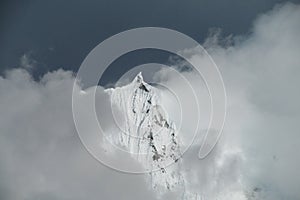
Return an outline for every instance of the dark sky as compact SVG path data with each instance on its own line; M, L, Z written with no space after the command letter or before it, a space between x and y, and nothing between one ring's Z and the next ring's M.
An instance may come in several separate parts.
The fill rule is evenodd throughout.
M113 35L125 30L138 27L153 26L170 28L185 33L199 42L203 42L210 28L215 27L222 28L224 35L231 34L245 34L249 33L252 22L259 14L271 9L277 3L284 2L280 0L253 0L249 1L233 0L151 0L62 0L36 0L20 1L12 0L2 1L0 5L0 29L0 72L18 65L21 56L27 53L38 63L33 73L37 76L51 70L62 68L76 71L87 54L100 42ZM153 62L165 59L167 55L157 51L131 53L120 60L123 69L127 69L135 65L147 62Z

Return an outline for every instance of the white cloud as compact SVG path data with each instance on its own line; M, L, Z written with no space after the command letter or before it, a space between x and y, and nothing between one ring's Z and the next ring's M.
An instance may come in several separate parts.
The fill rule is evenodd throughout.
M300 6L292 4L277 5L273 10L258 17L254 24L251 35L245 36L237 36L221 37L220 31L215 31L206 41L204 45L219 67L223 76L227 91L228 105L226 122L222 138L211 157L201 161L195 161L199 147L193 147L195 152L191 151L192 157L186 156L188 167L188 176L192 181L194 187L209 199L225 199L225 195L238 195L237 199L241 199L241 193L245 198L256 194L256 199L300 199L300 193L297 188L300 183L300 179L297 174L300 167L300 159L298 155L300 148L300 139L298 123L300 119L300 95L299 91L300 79L300 61L299 57L300 47L298 43L300 32ZM157 74L157 79L169 85L172 89L181 91L186 101L190 101L190 95L187 95L187 87L182 90L183 84L177 84L177 79L172 76L168 76L169 72L164 70ZM205 108L208 104L202 102L204 86L194 72L184 71L189 80L196 85L200 99L200 105ZM187 52L193 61L201 64L205 61L197 49ZM190 127L188 121L185 127ZM184 133L189 132L184 129Z
M251 35L245 36L232 36L223 38L219 35L211 35L204 44L220 68L226 86L228 99L228 112L223 136L217 147L209 157L203 160L197 160L198 145L194 145L183 159L183 169L188 181L188 189L199 193L207 199L247 199L256 194L258 199L300 199L300 193L298 189L300 182L298 174L300 168L299 149L300 138L298 125L300 118L300 96L299 89L300 61L299 56L300 48L298 44L300 32L300 6L292 4L286 4L277 7L271 11L258 17L254 24ZM47 74L39 81L34 81L28 72L22 69L16 69L7 72L6 76L0 77L0 159L0 199L15 199L156 199L155 193L148 186L145 177L119 173L101 165L86 152L77 135L72 117L71 96L74 79L72 72L60 70ZM190 97L190 91L166 71L160 71L154 79L168 84L181 95L183 101L189 106L183 107L187 114L192 113L195 104L185 97ZM196 75L189 71L181 72L199 86L199 96L204 115L210 110L204 83ZM195 121L189 120L183 124L182 130L186 134ZM203 62L196 50L189 53L196 62ZM205 128L206 121L203 117L201 128ZM25 56L23 61L25 69L28 63ZM169 114L172 119L172 110L169 105Z
M1 112L0 123L1 130L0 139L0 155L1 159L0 168L0 198L8 200L13 199L102 199L139 199L143 198L150 199L154 198L153 194L149 189L145 181L144 176L134 176L120 173L105 167L91 157L84 148L81 143L75 129L72 117L71 102L71 95L74 78L71 72L60 70L46 74L39 82L35 82L25 70L17 69L8 72L5 77L0 77L0 108Z

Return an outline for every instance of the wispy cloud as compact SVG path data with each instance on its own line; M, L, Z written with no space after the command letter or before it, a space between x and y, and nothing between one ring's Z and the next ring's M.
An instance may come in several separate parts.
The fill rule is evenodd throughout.
M19 64L21 68L23 68L27 70L31 70L38 64L37 61L32 58L32 52L28 52L30 53L26 53L21 56L20 60L20 64Z

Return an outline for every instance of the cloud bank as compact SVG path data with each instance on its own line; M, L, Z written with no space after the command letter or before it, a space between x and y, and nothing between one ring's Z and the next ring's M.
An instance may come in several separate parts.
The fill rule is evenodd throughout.
M219 32L215 32L208 37L204 45L219 67L227 90L228 103L226 123L222 137L213 153L206 160L197 160L199 144L195 143L183 158L183 170L188 181L188 189L201 194L204 199L263 199L267 200L300 199L298 170L300 169L300 161L298 153L300 149L300 135L298 126L300 119L300 95L299 91L300 59L299 55L300 49L298 44L300 32L300 6L292 4L278 5L271 11L258 17L249 35L224 37ZM39 81L35 81L23 67L9 71L0 78L0 160L0 198L5 200L16 199L121 199L157 199L156 194L152 191L144 175L132 175L119 173L101 165L86 152L77 135L72 117L71 96L74 79L73 73L61 70L45 74ZM153 79L180 91L186 91L166 69L157 73ZM207 105L205 87L193 71L184 71L180 72L199 85L200 104L204 107ZM190 50L189 55L198 63L204 62L196 50ZM189 124L183 124L182 130L188 136ZM164 198L173 198L171 194ZM174 115L170 110L169 116Z
M299 91L300 61L299 56L300 48L298 44L300 32L300 5L289 4L279 5L272 10L258 17L254 24L250 34L246 36L223 36L219 29L214 29L203 45L208 51L220 69L227 91L228 102L226 122L221 140L210 158L203 161L197 161L193 158L197 157L198 143L194 145L195 150L189 152L193 155L189 160L189 156L184 157L189 165L194 162L198 164L189 167L188 177L195 180L192 185L193 189L200 191L207 199L298 199L300 194L297 188L300 182L297 172L300 166L300 160L298 155L300 137L298 123L300 119L300 95ZM197 94L200 100L199 104L205 109L209 105L204 93L205 86L197 74L190 71L183 70L183 74L187 76L194 84L199 86ZM176 90L187 91L187 89L177 84L177 80L166 69L157 74L156 78ZM205 60L196 48L195 50L186 51L193 61L205 65ZM176 67L182 68L186 63L179 63ZM188 133L186 128L183 133Z

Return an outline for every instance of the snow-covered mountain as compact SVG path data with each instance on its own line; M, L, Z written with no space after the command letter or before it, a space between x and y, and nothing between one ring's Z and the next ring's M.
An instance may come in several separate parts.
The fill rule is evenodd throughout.
M228 186L224 188L224 176L230 169L238 166L239 162L243 162L239 149L229 148L225 146L218 146L224 151L217 150L209 162L201 162L202 166L198 165L188 165L189 158L182 158L182 150L184 145L181 142L180 135L176 127L164 109L164 103L171 101L165 101L165 91L157 88L148 84L144 81L141 72L130 83L121 87L106 89L105 92L109 95L112 109L118 128L117 134L110 138L112 142L131 153L132 157L138 161L149 173L148 179L151 187L156 191L158 199L165 199L163 195L170 193L175 195L167 199L190 200L213 199L235 199L244 200L273 199L262 187L254 186L242 190L242 181L239 176L228 178L227 182Z
M107 89L105 91L110 97L112 109L114 114L114 109L119 112L115 112L115 119L119 129L117 136L112 141L131 153L132 157L138 161L149 173L148 179L152 187L160 197L169 192L176 193L177 198L181 200L200 200L200 196L196 193L188 191L186 187L187 180L185 180L184 175L181 169L182 161L181 143L179 135L175 125L170 119L165 111L162 99L163 90L158 89L148 84L144 81L141 72L132 80L132 82L125 86Z
M132 156L138 160L149 172L151 183L153 188L158 191L158 194L162 194L168 191L179 190L177 189L184 190L184 180L180 172L181 155L180 148L180 140L179 140L175 125L167 116L160 102L160 91L154 87L144 82L141 72L139 73L130 84L120 87L108 89L105 91L110 95L113 108L117 108L119 110L118 115L124 115L116 117L120 132L118 135L117 142L132 154Z
M191 187L191 180L186 180L191 178L200 186L200 180L195 180L192 178L197 177L197 171L199 166L194 166L193 171L188 166L186 162L182 157L182 153L183 145L180 139L180 135L174 123L169 117L164 108L164 99L165 91L157 88L148 84L144 81L141 72L133 80L133 81L125 86L107 89L105 91L110 97L111 106L113 111L118 129L117 134L114 135L112 141L125 150L131 153L132 157L138 161L149 173L148 179L151 186L156 192L159 198L163 199L165 194L170 193L176 194L176 199L185 200L198 200L203 199L204 194L199 194L200 188ZM214 174L214 168L207 170L204 165L202 169ZM226 199L228 198L218 196L217 198ZM214 187L213 180L211 186Z

